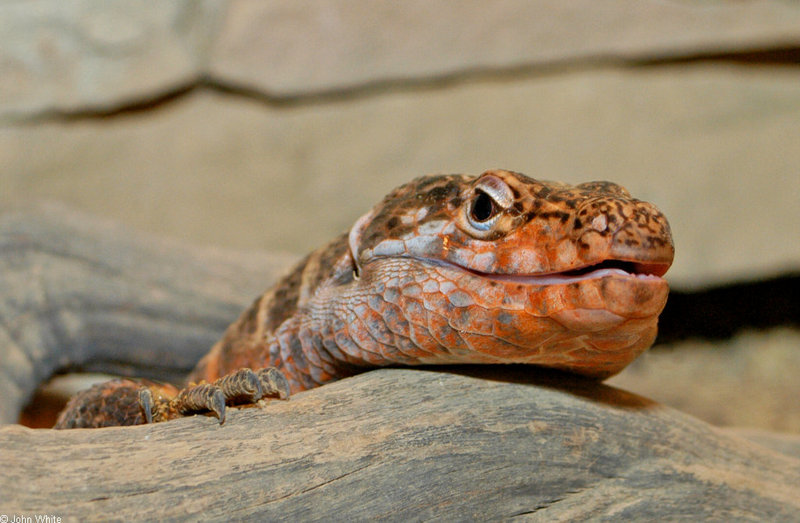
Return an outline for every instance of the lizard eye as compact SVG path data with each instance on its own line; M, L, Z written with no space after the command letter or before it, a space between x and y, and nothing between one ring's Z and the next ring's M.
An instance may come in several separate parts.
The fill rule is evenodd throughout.
M499 222L503 216L505 211L513 205L513 193L509 186L501 178L491 175L484 175L477 182L472 191L472 195L465 204L464 223L470 233L479 238L486 238L498 232L496 230Z
M496 216L499 210L497 205L491 197L486 193L480 190L476 190L476 194L471 203L469 214L470 221L473 226L482 230L486 230L492 218Z

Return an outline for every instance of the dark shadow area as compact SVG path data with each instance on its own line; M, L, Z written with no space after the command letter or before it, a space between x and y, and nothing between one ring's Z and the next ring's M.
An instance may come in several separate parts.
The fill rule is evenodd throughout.
M742 329L765 329L777 327L791 327L800 329L800 272L793 272L768 279L738 283L689 292L671 291L667 304L659 320L659 333L655 345L663 345L690 339L719 340L730 338Z
M22 411L17 422L22 425L31 428L52 428L55 424L59 413L66 405L69 398L55 393L48 389L45 384L38 388Z

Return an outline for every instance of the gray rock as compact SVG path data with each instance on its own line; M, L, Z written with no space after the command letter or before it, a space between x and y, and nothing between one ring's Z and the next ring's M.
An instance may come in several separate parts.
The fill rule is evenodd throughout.
M68 112L107 109L142 101L195 81L201 73L208 53L207 49L220 13L221 2L212 0L165 0L144 5L126 0L85 0L64 2L50 0L34 2L3 2L0 6L0 120L23 118L44 112L61 111Z
M686 2L651 0L540 2L505 0L488 5L480 0L414 1L395 2L390 0L364 3L341 0L304 0L294 1L232 0L225 21L212 53L208 72L219 80L281 96L338 90L401 79L439 78L466 72L494 71L522 67L535 68L554 64L612 62L777 47L800 42L800 6L790 2Z
M82 0L74 2L5 2L0 7L0 119L21 118L56 112L106 111L130 104L140 104L195 84L202 78L216 84L245 86L270 96L295 97L307 94L354 89L401 80L417 82L470 73L538 71L554 64L588 65L793 46L800 40L800 10L795 3L777 1L708 3L617 0L600 5L592 0L538 3L515 0L496 1L489 9L482 1L406 2L379 1L366 4L340 0L287 2L278 0L165 0L145 7L127 0Z
M493 166L514 169L536 177L574 182L605 178L624 184L638 197L655 202L670 218L677 244L676 262L670 275L676 286L699 285L760 276L800 265L800 244L794 224L800 223L800 210L795 197L800 191L800 72L791 69L701 66L621 70L611 69L502 82L486 81L465 82L448 88L396 93L319 105L275 106L217 93L199 93L156 110L126 117L43 123L0 129L0 201L53 198L154 231L200 242L247 248L289 249L302 255L343 230L394 186L422 174L445 171L478 173Z

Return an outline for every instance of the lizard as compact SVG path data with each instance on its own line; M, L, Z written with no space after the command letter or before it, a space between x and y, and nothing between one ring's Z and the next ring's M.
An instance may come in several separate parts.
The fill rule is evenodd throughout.
M596 181L575 185L534 179L517 172L495 169L476 176L458 174L422 176L398 187L333 241L308 255L241 314L189 375L185 388L142 380L116 379L74 395L60 415L55 428L95 427L140 424L172 419L194 412L213 412L223 423L226 405L257 402L268 396L281 398L374 368L400 365L524 363L553 368L602 380L619 372L653 343L669 289L664 277L674 258L674 246L668 220L653 204L633 198L625 188L612 182Z

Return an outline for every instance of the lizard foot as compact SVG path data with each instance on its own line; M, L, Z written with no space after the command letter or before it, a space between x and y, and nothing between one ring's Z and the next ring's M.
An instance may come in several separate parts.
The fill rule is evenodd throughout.
M98 384L73 396L59 415L54 428L59 429L84 428L96 428L114 426L125 426L142 424L147 422L145 415L140 405L140 390L147 389L152 397L158 398L162 403L164 398L170 398L178 394L178 389L170 385L153 382L148 380L116 379Z
M255 370L244 368L222 377L210 383L191 384L172 397L153 394L159 392L151 387L142 387L138 392L138 401L147 423L164 421L195 412L213 412L222 424L225 420L226 405L253 404L266 397L289 398L289 384L283 374L274 367Z
M196 412L213 412L220 421L224 422L226 405L253 404L266 397L289 398L289 385L283 374L275 368L264 368L259 370L241 369L210 383L192 384L181 390L171 385L159 383L148 380L116 379L96 385L75 395L60 414L54 428L58 429L83 428L136 425L171 420Z

